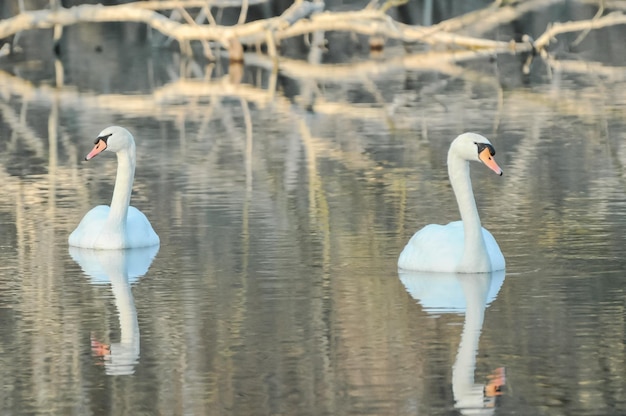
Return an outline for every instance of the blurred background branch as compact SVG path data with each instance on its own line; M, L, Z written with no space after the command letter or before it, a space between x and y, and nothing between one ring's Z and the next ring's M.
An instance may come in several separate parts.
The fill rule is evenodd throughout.
M500 25L513 21L530 12L543 9L562 0L511 2L495 2L482 9L451 18L431 26L421 26L402 23L387 13L390 9L403 6L408 2L401 0L392 0L382 3L372 2L360 11L325 11L325 4L320 1L296 1L277 17L248 21L248 7L262 3L266 0L230 0L208 1L188 0L184 1L157 1L135 2L112 6L96 5L82 5L66 8L55 3L48 9L28 11L21 7L18 14L0 21L0 39L8 39L24 31L55 28L55 43L62 35L61 27L87 22L140 22L178 42L184 55L193 55L192 40L201 42L205 57L215 60L212 45L223 48L233 61L242 61L244 51L252 48L272 56L281 55L280 42L290 38L309 35L322 31L344 32L372 38L371 47L382 48L396 42L404 44L421 44L452 49L488 50L494 53L542 52L556 35L571 32L583 32L626 23L626 16L616 10L602 16L608 2L599 2L597 15L592 19L550 24L542 35L534 43L530 36L522 36L517 39L495 40L479 36ZM234 25L218 24L211 12L211 7L224 8L228 7L241 8ZM168 18L164 13L168 10L172 11Z

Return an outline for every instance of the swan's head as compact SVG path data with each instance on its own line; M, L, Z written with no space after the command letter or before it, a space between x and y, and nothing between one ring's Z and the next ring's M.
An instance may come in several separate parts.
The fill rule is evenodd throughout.
M495 149L488 139L479 134L473 133L465 133L458 136L452 143L450 148L450 152L454 152L458 156L466 160L482 162L484 164L497 174L502 176L503 172L494 159Z
M93 149L89 152L85 158L85 160L89 160L105 150L107 151L116 152L133 147L134 145L134 140L132 134L125 128L117 126L111 126L106 128L101 132L99 134L94 143L95 145Z

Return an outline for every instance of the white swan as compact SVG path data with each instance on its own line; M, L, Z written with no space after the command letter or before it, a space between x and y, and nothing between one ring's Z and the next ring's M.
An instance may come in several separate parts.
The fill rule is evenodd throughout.
M497 174L502 176L502 171L493 158L495 151L489 140L479 134L465 133L457 137L450 146L447 161L449 178L457 200L462 220L443 225L429 224L413 235L401 253L398 262L398 268L406 270L457 273L478 273L505 270L505 259L495 239L486 229L482 228L472 189L469 168L469 161L478 161L483 163Z
M130 132L124 128L117 126L112 126L103 130L98 136L95 142L95 146L84 159L89 160L104 151L116 152L118 165L114 190L110 207L105 205L96 206L85 215L77 227L71 234L68 241L70 246L94 249L121 249L147 247L159 245L160 241L149 221L143 213L134 207L129 206L134 176L136 159L135 152L135 142Z

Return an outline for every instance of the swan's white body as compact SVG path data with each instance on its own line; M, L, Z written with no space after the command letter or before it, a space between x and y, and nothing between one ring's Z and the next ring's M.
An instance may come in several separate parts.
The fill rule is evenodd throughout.
M77 227L71 234L68 241L70 246L93 249L122 249L148 247L159 245L160 241L146 216L139 210L129 205L134 177L136 156L134 140L130 132L121 127L113 126L102 131L99 135L94 148L87 156L86 161L103 151L111 151L117 154L118 166L111 206L101 205L95 207L86 214Z
M498 174L503 173L491 156L495 153L489 141L482 136L474 133L464 133L456 138L451 144L447 158L449 176L457 201L462 220L443 225L429 224L413 235L401 253L398 262L398 267L405 270L454 273L479 273L505 270L505 259L494 237L482 227L475 201L470 178L469 161L481 161Z

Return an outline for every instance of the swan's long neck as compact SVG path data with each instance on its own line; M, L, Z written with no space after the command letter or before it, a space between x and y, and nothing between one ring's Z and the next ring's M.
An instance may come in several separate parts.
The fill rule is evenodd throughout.
M135 170L135 146L133 143L129 148L117 152L117 157L118 165L116 179L110 209L108 220L108 226L111 231L118 232L122 235L125 233L127 214L131 196Z
M464 228L464 247L463 256L458 271L465 272L490 271L490 262L483 237L481 222L476 205L471 183L469 161L449 152L448 157L448 170L449 176L456 198Z

